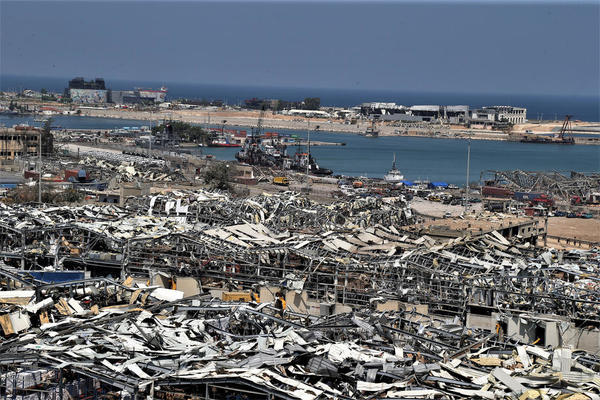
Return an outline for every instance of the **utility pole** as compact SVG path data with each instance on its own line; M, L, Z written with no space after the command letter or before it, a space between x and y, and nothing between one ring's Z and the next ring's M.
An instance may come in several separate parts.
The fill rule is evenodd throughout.
M469 185L470 163L471 141L471 135L469 135L468 143L467 160L466 182L466 186L465 207L464 211L465 215L468 211L469 201Z
M310 158L310 120L307 120L307 163L306 168L307 188L307 192L309 189L309 178Z
M41 203L42 201L41 183L42 163L42 131L40 131L39 134L38 156L38 202Z
M152 133L153 117L153 113L151 113L150 129L149 140L149 144L148 157L151 158L151 153L152 137Z

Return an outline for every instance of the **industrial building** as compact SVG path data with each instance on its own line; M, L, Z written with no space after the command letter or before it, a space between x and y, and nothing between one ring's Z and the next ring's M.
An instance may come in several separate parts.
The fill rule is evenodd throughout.
M514 124L518 124L525 123L526 119L526 108L509 106L492 106L488 107L483 108L489 110L494 110L496 115L496 121L507 121Z
M167 90L164 86L159 89L160 90L144 89L137 88L133 90L127 90L117 91L109 90L109 95L108 102L118 104L150 104L161 103L165 101Z
M52 135L45 135L41 129L32 127L24 127L18 126L14 128L0 128L0 158L6 160L12 160L17 157L28 156L34 156L38 155L38 151L40 140L40 135L42 135L42 154L48 154L52 153L53 142Z
M93 103L106 103L108 99L108 92L106 88L104 79L100 78L96 78L95 80L85 81L83 77L77 77L69 81L69 85L67 89L65 89L65 97L69 97L73 102L78 103L92 104Z
M78 77L69 81L69 85L65 92L65 96L71 99L74 103L95 104L111 103L122 104L150 104L161 103L165 101L167 93L167 88L163 87L157 90L152 89L138 88L131 90L114 91L106 88L105 80L101 78L96 78L95 80L87 81L82 77Z
M370 102L372 103L364 103L357 107L362 115L372 117L381 121L426 122L446 121L452 124L467 124L472 123L488 125L495 125L498 123L508 123L518 124L526 122L526 108L509 106L491 106L474 109L470 109L468 105L414 105L409 107L392 103Z

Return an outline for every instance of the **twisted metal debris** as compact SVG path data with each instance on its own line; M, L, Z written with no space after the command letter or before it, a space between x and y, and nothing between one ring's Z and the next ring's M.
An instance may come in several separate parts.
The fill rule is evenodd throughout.
M42 207L34 205L0 207L0 249L4 263L0 267L0 369L0 396L27 399L41 391L47 399L59 396L183 398L219 398L244 393L250 398L316 399L375 398L565 398L576 393L598 399L600 335L599 255L597 250L567 252L539 248L516 237L508 239L496 232L438 242L404 228L415 220L405 199L359 199L322 206L292 192L236 200L222 193L203 191L174 191L169 194L131 198L125 206ZM262 304L226 303L213 299L225 293L242 291L259 286ZM39 272L88 271L91 277L55 282ZM272 306L275 291L284 291L288 307L285 312Z

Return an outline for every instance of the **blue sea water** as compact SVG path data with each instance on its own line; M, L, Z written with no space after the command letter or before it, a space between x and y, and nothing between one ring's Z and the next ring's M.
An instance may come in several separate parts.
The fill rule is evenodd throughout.
M302 100L307 97L320 97L322 105L348 107L371 101L393 102L404 105L428 104L445 105L468 105L473 108L489 105L509 105L527 107L529 119L562 120L566 114L573 115L575 120L600 121L600 96L567 96L479 93L475 94L461 93L425 93L403 92L401 88L386 90L334 89L237 86L210 84L193 84L174 82L127 81L106 79L107 86L114 90L125 90L137 87L148 87L157 88L163 85L169 87L168 99L187 98L191 99L222 100L231 105L242 104L244 100L252 97L296 101ZM47 89L54 92L63 92L70 78L52 78L11 76L3 75L0 79L0 90Z
M462 186L466 182L467 140L409 137L385 137L371 138L345 133L318 132L311 134L311 140L346 143L346 146L311 147L311 152L317 160L320 166L332 169L334 173L350 176L382 177L391 167L394 154L396 154L396 165L408 180L427 179L433 181L439 180ZM600 171L600 146L577 146L529 144L523 143L480 140L472 140L471 147L470 181L479 181L482 173L488 170L510 170L519 169L531 171L580 171L585 172ZM237 149L225 148L206 148L204 153L213 155L218 159L233 160ZM278 130L282 133L295 134L306 139L306 133L294 131ZM294 147L287 151L295 152Z
M321 166L332 169L336 175L382 177L390 169L394 154L396 154L397 166L408 180L427 179L433 181L444 181L458 185L464 185L466 178L467 140L408 137L389 137L369 138L352 134L325 132L311 133L311 140L330 142L344 142L346 146L334 146L312 147L311 152ZM531 144L512 142L473 140L471 144L471 181L479 181L482 172L489 170L510 170L519 169L533 171L565 171L600 172L600 146L573 146L546 144ZM143 121L73 116L57 116L52 124L68 128L83 128L112 129L127 126L141 126L148 125L148 121ZM203 148L203 153L212 155L221 160L233 160L238 148ZM20 123L35 124L32 117L19 117L0 115L0 125L10 126ZM306 138L306 132L286 130L277 130L282 133ZM294 153L296 148L290 147L289 152Z

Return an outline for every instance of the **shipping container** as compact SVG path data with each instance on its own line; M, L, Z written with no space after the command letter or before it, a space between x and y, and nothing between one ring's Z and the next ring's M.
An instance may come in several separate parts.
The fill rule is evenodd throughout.
M35 171L25 171L24 174L24 178L27 179L37 179L38 177L38 173Z
M511 190L507 188L499 187L488 186L484 186L483 188L482 186L482 195L488 197L509 198L513 197L514 192Z
M535 192L514 192L514 196L512 197L516 200L523 201L530 201L543 196L544 194L545 193Z

